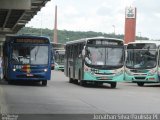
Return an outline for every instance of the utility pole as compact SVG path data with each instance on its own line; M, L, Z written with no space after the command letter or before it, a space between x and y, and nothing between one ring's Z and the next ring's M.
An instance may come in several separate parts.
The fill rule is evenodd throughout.
M53 41L54 43L58 43L57 30L57 4L55 7L55 17L54 30L54 34Z
M112 25L113 29L113 33L115 36L115 25Z

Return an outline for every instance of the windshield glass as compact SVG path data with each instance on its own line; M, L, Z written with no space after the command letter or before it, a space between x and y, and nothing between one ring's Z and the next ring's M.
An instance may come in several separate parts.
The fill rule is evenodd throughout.
M86 55L85 60L87 64L99 66L114 66L112 67L117 66L122 66L123 64L124 53L123 48L119 48L115 47L114 48L98 47L87 47L86 50Z
M126 67L130 68L134 68L135 70L135 68L140 69L152 68L156 66L156 58L157 54L156 49L156 44L154 43L135 43L133 44L128 44L127 48L127 52Z
M13 46L12 59L12 63L15 64L48 64L48 46Z
M150 49L148 46L147 48L137 49L127 49L127 56L126 63L126 67L133 68L139 68L137 69L146 68L152 68L156 66L156 49Z
M55 62L59 64L60 65L64 65L64 63L65 51L56 51L55 56Z

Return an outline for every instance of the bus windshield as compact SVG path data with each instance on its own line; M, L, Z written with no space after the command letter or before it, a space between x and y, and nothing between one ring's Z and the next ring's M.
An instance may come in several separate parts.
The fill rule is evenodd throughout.
M20 46L14 45L12 49L13 50L12 55L12 63L15 64L34 64L32 65L37 64L48 64L48 46L38 46L40 45L36 46Z
M64 63L65 51L63 49L62 51L58 50L55 52L55 62L59 64L60 65L64 65Z
M94 47L87 47L86 51L86 55L85 60L87 64L97 66L101 66L105 67L103 66L119 67L123 66L124 50L122 47L98 47L92 46Z
M157 46L151 47L151 45L147 44L144 45L140 44L138 45L129 45L127 51L126 67L136 69L145 69L152 68L156 67L156 57L157 59L156 55L157 55L156 49L155 47Z

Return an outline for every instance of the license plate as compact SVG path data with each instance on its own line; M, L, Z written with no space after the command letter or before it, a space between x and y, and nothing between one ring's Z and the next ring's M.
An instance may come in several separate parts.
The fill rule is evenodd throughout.
M106 77L102 77L99 79L103 80L107 80L108 78Z
M29 77L33 76L33 74L27 74L28 78Z

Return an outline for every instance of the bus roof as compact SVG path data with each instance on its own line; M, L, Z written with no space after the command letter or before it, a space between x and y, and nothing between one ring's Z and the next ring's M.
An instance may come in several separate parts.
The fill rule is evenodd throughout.
M160 44L160 40L136 40L135 42L131 42L127 44L130 45L128 44L133 44L146 43L155 43L158 47Z
M45 36L41 36L29 35L8 35L7 34L6 39L9 38L45 38L49 39L50 38Z
M88 40L95 40L100 39L113 40L122 41L123 43L123 39L114 38L100 37L92 37L90 38L83 38L78 40L74 40L72 41L66 42L66 45L69 44L84 43L87 43Z
M43 36L39 36L27 35L7 35L5 39L4 43L7 43L15 40L16 39L46 39L49 44L50 42L50 41L48 37Z

